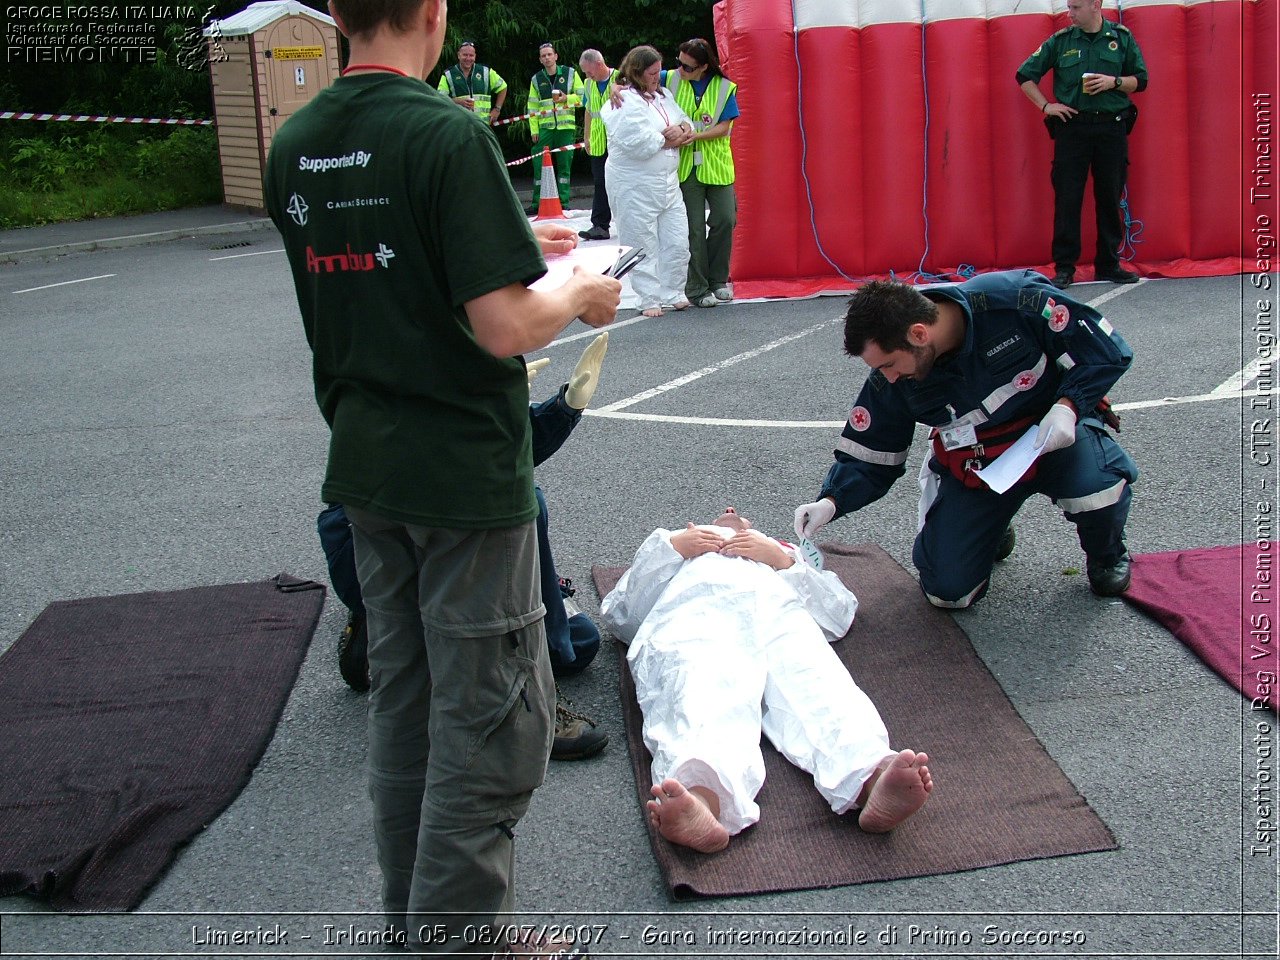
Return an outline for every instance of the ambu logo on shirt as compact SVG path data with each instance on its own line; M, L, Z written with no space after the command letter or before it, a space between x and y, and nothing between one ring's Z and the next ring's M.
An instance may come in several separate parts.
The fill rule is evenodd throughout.
M849 419L850 426L856 431L862 432L868 429L871 424L871 416L869 411L863 406L856 406L851 412Z
M348 243L346 252L332 255L317 255L312 247L308 245L306 249L306 268L309 273L359 272L374 270L375 262L383 268L389 268L389 261L395 257L394 252L383 243L379 243L377 251L372 253L356 253Z

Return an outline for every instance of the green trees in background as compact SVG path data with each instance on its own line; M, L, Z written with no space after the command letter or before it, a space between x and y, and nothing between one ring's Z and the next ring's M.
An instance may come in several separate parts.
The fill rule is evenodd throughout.
M637 43L651 43L664 53L669 66L675 66L675 46L694 36L712 37L712 0L456 0L449 7L449 31L441 63L446 67L454 61L457 44L464 37L479 44L480 59L501 73L511 85L508 113L519 105L510 100L515 94L522 105L529 78L538 68L538 45L548 40L556 44L561 61L576 67L577 56L586 47L601 49L612 64ZM157 22L147 38L156 40L156 62L44 62L10 57L0 78L0 109L37 112L125 114L133 116L212 118L211 84L199 31L214 18L225 18L247 7L249 0L197 0L195 18ZM308 6L324 12L325 0L304 0ZM129 6L107 7L120 12L131 10ZM180 11L180 6L149 8ZM136 23L121 16L120 24Z
M221 186L214 130L203 128L0 120L0 176L8 187L0 196L0 229L43 222L221 201ZM562 64L574 66L582 49L595 46L613 66L635 44L650 43L663 52L666 65L674 67L677 44L694 36L713 37L712 0L453 0L449 8L449 29L440 65L454 64L458 42L467 37L478 43L480 60L500 72L511 86L503 113L508 116L524 113L529 79L539 67L537 52L542 41L554 42ZM201 29L213 19L227 17L247 7L250 0L198 0L194 6L149 6L147 10L190 17L152 23L146 35L155 59L61 62L10 56L0 80L0 111L14 111L189 119L213 119L212 90ZM510 158L529 154L529 135L525 124L503 126L498 139ZM140 7L107 7L120 13L120 24L138 23L124 18ZM303 0L308 6L325 12L325 0ZM434 85L441 73L439 67L428 80Z
M576 67L581 50L591 47L601 50L609 64L616 66L630 48L647 42L663 53L665 65L675 68L677 45L693 37L713 38L713 0L490 0L486 2L456 2L450 4L448 34L439 66L429 79L434 85L442 72L456 61L457 45L465 38L478 43L478 60L498 71L510 85L503 116L524 114L530 77L539 69L538 48L542 42L553 42L561 64ZM498 138L508 156L527 155L530 143L527 127L523 123L504 127ZM574 162L586 163L580 156Z

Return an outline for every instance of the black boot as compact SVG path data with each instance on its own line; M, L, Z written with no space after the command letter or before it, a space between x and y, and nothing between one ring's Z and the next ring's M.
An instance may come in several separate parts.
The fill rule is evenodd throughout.
M995 562L1003 562L1013 552L1016 542L1016 534L1012 525L1008 525L998 544L995 556Z
M338 660L340 673L347 685L357 692L367 692L370 687L367 647L368 636L367 627L367 617L363 611L357 613L353 611L339 639L338 650Z
M1131 580L1131 565L1129 553L1125 552L1116 560L1110 564L1097 563L1091 558L1087 560L1087 576L1092 592L1098 596L1113 597L1121 595L1129 587Z

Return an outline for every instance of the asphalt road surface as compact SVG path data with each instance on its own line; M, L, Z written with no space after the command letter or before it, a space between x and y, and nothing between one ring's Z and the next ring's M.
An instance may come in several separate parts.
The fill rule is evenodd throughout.
M1179 643L1121 602L1090 595L1074 530L1046 500L1032 499L1017 520L1018 547L976 609L955 616L1030 727L1119 839L1120 850L884 883L691 903L668 900L648 845L620 722L616 660L607 646L586 673L561 689L612 736L606 753L584 762L553 764L518 832L517 907L528 921L597 925L596 956L1275 956L1278 850L1254 838L1258 770L1276 771L1272 744L1255 743L1260 717ZM312 396L309 359L278 235L261 231L23 260L0 269L0 650L6 649L50 602L79 597L265 579L279 572L327 580L315 529L327 433ZM795 506L814 497L866 367L840 353L842 297L739 304L617 324L591 414L537 477L548 497L557 568L581 587L577 600L595 614L590 565L626 563L652 528L711 518L731 503L766 531L785 535ZM0 899L0 955L226 956L361 952L322 944L324 924L376 926L380 902L364 776L364 700L341 683L333 652L346 612L332 595L268 753L239 798L180 854L134 915L65 917L26 897ZM1271 500L1277 469L1251 461L1247 429L1275 400L1258 381L1257 294L1245 276L1076 286L1071 293L1096 303L1135 349L1136 362L1113 393L1123 415L1122 441L1141 468L1128 534L1130 549L1141 554L1254 539L1256 502ZM829 539L878 542L910 570L920 442L903 479L883 501L824 530ZM851 925L871 932L870 945L840 949L707 947L706 928L835 930ZM539 355L553 361L534 383L534 398L549 395L568 375L591 334L578 323ZM289 929L289 946L223 947L201 943L203 929ZM1017 932L1084 931L1082 947L1016 946ZM946 790L947 756L933 758L939 790ZM877 945L876 934L894 928L897 945ZM985 763L1001 765L1000 744L991 744Z

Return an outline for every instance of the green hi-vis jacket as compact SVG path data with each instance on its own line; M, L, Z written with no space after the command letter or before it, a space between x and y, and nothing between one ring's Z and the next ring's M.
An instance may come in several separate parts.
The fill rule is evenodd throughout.
M698 181L712 185L726 185L735 183L735 173L729 135L698 141L681 147L678 174L680 182L686 180L696 165ZM700 102L696 103L692 84L680 77L679 71L668 71L666 84L680 106L692 120L696 132L708 129L717 124L730 96L736 91L736 84L721 75L711 78ZM695 154L700 156L701 162L695 164Z
M507 87L507 83L498 73L487 66L477 63L473 67L469 78L463 75L461 67L456 64L444 73L438 85L439 90L452 98L471 97L474 101L473 112L484 117L486 121L493 106L493 97Z
M599 116L603 105L609 101L609 90L618 82L618 72L615 68L610 74L603 93L600 92L598 82L588 79L584 84L584 102L586 114L589 117L587 151L588 156L603 156L607 150L607 142L606 129Z
M532 77L528 97L528 111L532 114L554 111L550 116L531 116L529 120L530 134L537 137L540 129L557 130L576 130L576 108L582 105L583 85L581 77L570 67L562 65L557 68L554 77L548 75L545 70L540 70ZM565 93L569 99L557 105L552 99L553 90Z

